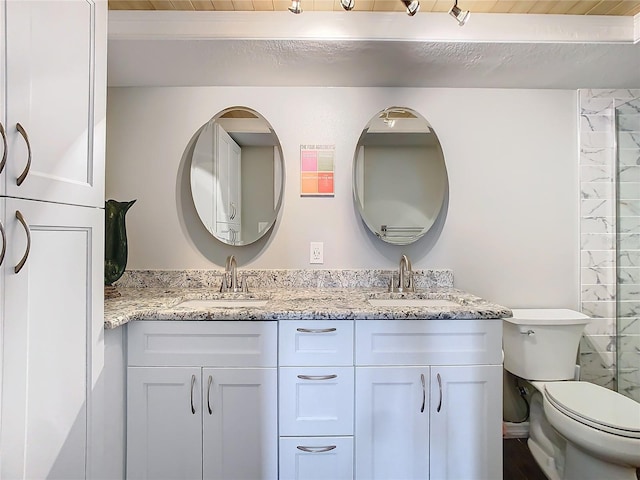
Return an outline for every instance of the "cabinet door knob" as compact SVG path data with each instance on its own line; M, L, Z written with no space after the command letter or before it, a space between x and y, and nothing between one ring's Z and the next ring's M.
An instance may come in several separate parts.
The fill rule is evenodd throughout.
M306 446L297 446L297 449L309 453L324 453L335 449L337 445L331 445L329 446L316 447Z
M333 374L329 375L297 375L298 378L304 380L328 380L332 379L337 378L337 374Z
M196 412L194 404L194 388L196 380L196 376L192 374L191 381L191 391L190 402L191 410L192 414L195 414Z
M208 412L211 416L212 414L212 409L210 401L210 393L212 382L212 378L211 374L208 378L207 397L207 402Z
M439 401L436 412L440 412L442 405L443 398L442 383L440 374L438 372L437 377L437 378L439 389Z
M24 266L26 262L30 252L31 242L31 237L30 230L21 212L17 209L16 214L17 220L21 223L26 233L27 237L27 246L24 254L22 258L19 262L14 269L15 274L18 274Z
M5 255L6 251L6 237L5 230L1 222L0 223L0 235L2 239L2 249L0 252L0 266L1 266L4 260Z
M30 168L32 155L30 143L27 133L23 126L19 123L17 123L16 128L21 135L24 139L26 143L28 151L28 156L27 163L23 171L17 180L17 185L20 186L28 175Z
M0 135L2 136L3 146L3 153L2 160L0 160L0 172L1 174L6 164L7 156L7 148L8 148L7 144L6 133L3 125L0 122Z

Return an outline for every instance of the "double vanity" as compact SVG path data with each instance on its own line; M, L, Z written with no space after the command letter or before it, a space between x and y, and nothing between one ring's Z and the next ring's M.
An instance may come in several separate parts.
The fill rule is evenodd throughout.
M498 479L502 477L502 318L511 316L510 310L454 288L451 270L413 270L409 258L402 254L398 270L238 270L234 256L228 256L225 271L128 272L118 284L122 297L105 301L106 346L109 351L110 332L119 332L121 389L126 400L126 477L130 479L312 479L323 480ZM282 205L285 170L281 145L271 125L257 112L243 106L221 110L196 132L186 148L193 205L204 228L222 244L239 248L272 234ZM377 113L363 129L353 156L353 203L373 239L397 246L417 242L433 228L432 242L447 215L448 179L442 149L433 128L419 113L404 107L391 107ZM333 181L333 159L306 167Z
M453 288L452 273L447 270L415 271L415 291L389 292L390 271L277 270L240 272L248 283L245 292L221 292L219 272L129 272L121 284L145 288L119 287L122 297L105 301L105 327L126 337L126 478L301 479L494 479L502 477L502 319L512 314L510 310Z

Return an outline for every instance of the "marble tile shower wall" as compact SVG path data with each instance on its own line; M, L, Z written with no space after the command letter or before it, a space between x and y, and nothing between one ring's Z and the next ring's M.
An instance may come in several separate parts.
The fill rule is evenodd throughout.
M582 379L615 389L640 402L640 89L635 90L583 90L579 91L580 127L581 237L581 299L583 312L593 317L594 321L587 327L581 343L580 363Z

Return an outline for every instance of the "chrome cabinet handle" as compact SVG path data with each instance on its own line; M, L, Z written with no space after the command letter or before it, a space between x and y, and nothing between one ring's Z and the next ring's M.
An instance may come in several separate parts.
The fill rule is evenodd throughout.
M27 133L24 128L20 123L16 123L16 128L23 137L26 143L28 151L28 159L25 168L17 180L17 186L20 186L28 175L30 169L31 163L32 154L29 139Z
M317 329L297 328L297 331L303 333L327 333L334 332L338 329L335 328Z
M437 374L437 378L439 389L439 403L437 407L437 412L440 412L442 405L443 396L442 387L442 383L440 374L439 373Z
M0 162L0 172L1 174L6 164L7 156L7 148L8 148L7 144L6 133L2 123L0 123L0 135L2 136L3 146L3 154L2 159Z
M196 412L194 404L194 394L193 396L194 391L194 387L196 379L196 375L192 375L191 380L191 398L190 396L191 410L192 414L195 414Z
M211 416L212 413L212 410L210 402L210 391L212 382L212 378L211 374L208 378L207 397L207 402L208 412Z
M420 411L420 413L424 413L425 406L426 400L426 393L425 378L424 374L421 374L422 394L422 403Z
M338 447L335 446L337 445L332 445L328 446L317 447L301 446L297 446L297 449L309 453L324 453L333 450Z
M0 252L0 267L2 264L5 256L6 250L6 237L5 230L1 222L0 223L0 235L2 239L2 249Z
M21 212L17 209L16 214L17 220L21 223L26 233L27 237L27 246L24 254L22 258L19 263L15 266L14 270L15 274L19 273L25 264L29 255L30 251L31 243L31 233L29 228Z
M297 375L298 378L304 380L327 380L337 378L337 374L332 374L330 375Z

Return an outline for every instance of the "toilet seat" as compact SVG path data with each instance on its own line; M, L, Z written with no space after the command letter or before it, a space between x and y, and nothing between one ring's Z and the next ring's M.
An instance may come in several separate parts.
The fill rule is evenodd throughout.
M588 382L569 381L549 382L544 384L544 395L551 405L562 413L583 424L614 435L636 439L640 439L640 403L611 390Z

